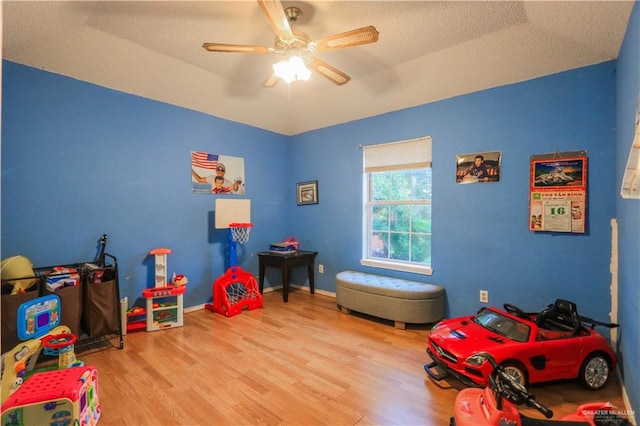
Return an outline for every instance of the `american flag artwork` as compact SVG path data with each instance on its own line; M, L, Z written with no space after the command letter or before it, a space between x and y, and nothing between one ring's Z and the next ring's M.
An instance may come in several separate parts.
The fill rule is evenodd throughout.
M211 154L204 152L200 152L192 151L191 156L192 166L206 169L215 170L217 166L218 162L218 154Z
M244 158L220 154L212 154L200 151L190 151L191 159L191 184L192 192L206 194L245 195L245 175Z

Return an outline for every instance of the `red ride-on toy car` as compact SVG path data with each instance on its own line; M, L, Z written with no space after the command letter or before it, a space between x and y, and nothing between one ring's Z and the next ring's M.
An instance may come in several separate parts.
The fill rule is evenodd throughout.
M434 380L441 380L451 374L467 385L485 387L493 368L484 354L489 353L504 370L525 387L529 384L562 379L577 379L586 387L593 390L603 388L616 366L617 358L606 339L595 330L595 325L617 328L618 324L608 324L578 315L576 303L559 299L539 313L530 315L512 304L504 304L504 311L493 307L482 308L476 315L444 320L434 326L430 334L426 351L433 361L423 367Z

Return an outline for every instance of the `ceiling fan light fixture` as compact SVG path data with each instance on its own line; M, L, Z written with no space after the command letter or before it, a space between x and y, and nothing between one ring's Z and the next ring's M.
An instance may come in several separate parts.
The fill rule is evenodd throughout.
M299 56L292 56L287 60L283 60L273 65L274 73L288 84L294 81L308 81L312 72L305 66L304 60Z
M212 52L263 53L274 53L280 55L284 55L285 59L273 65L273 72L262 82L261 86L267 88L274 87L279 80L283 80L288 84L295 81L308 81L312 71L317 73L339 86L346 84L351 79L347 74L321 60L310 56L316 52L347 48L378 42L379 32L372 25L314 40L303 32L295 29L295 25L302 14L299 8L292 6L284 8L280 0L256 0L264 13L275 35L273 47L219 43L204 43L202 47L206 50Z

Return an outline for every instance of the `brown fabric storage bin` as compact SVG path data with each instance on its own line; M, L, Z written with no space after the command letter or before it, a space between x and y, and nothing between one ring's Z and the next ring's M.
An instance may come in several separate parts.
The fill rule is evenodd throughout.
M52 294L57 295L60 299L61 316L59 324L66 326L70 329L71 333L80 339L81 327L80 329L82 313L82 286L79 285L61 288L53 292L47 289L45 284L43 291L43 295L47 295Z
M1 353L4 353L12 349L20 343L17 333L17 312L20 305L25 302L39 297L40 282L29 289L24 293L11 295L12 286L2 283L1 308Z
M119 306L117 282L114 271L108 275L109 270L106 269L104 278L107 278L110 274L113 278L100 282L90 282L84 279L82 315L82 328L91 338L104 336L108 334L117 333L119 330Z

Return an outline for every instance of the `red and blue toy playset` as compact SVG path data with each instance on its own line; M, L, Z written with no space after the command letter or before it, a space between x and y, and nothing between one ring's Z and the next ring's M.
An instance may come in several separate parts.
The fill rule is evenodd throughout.
M53 294L24 302L17 310L17 334L21 341L16 347L4 354L2 377L0 386L1 398L1 416L2 426L40 425L95 425L100 417L100 407L98 397L97 370L78 361L75 356L74 347L76 337L65 325L60 325L61 309L60 298ZM58 364L47 371L35 372L34 368L42 351L48 356L58 356Z

